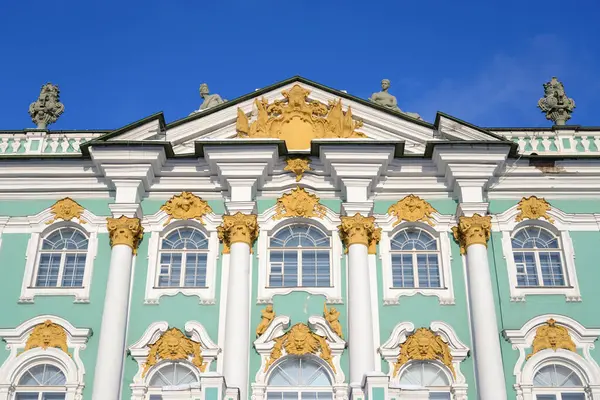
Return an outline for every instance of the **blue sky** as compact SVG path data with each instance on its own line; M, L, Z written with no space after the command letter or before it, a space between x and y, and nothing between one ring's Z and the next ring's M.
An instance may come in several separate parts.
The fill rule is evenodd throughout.
M594 0L555 1L551 0L404 1L308 0L286 1L249 0L95 1L0 1L0 129L21 129L34 126L26 111L46 81L59 84L66 113L50 129L114 129L162 110L168 123L186 116L200 105L198 85L206 81L212 91L230 100L296 74L365 99L378 90L381 78L392 80L390 92L396 96L402 109L419 113L431 123L439 110L481 126L550 126L536 105L543 92L542 84L555 74L564 82L567 93L578 105L569 123L600 126L600 23L600 1Z

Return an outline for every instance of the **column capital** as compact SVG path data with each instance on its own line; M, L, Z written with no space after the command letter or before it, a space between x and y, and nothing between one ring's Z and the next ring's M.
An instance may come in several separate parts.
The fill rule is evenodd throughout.
M353 216L341 216L341 225L338 226L340 237L347 248L354 244L361 244L373 248L376 244L381 236L380 231L375 225L375 217L372 216L366 217L358 213Z
M487 247L487 243L490 237L491 231L491 216L482 216L476 213L469 217L461 216L459 218L458 226L453 227L452 230L455 240L459 243L461 254L465 254L469 246L475 244L482 244Z
M253 214L245 214L238 212L233 215L224 215L222 224L217 228L219 239L224 243L225 247L224 253L233 243L237 243L239 242L248 244L251 248L258 236L259 230L257 219L257 215Z
M132 249L133 254L137 254L137 249L143 237L143 227L141 226L141 222L139 218L131 218L124 216L117 218L107 218L107 227L109 234L111 247L118 245L127 245Z

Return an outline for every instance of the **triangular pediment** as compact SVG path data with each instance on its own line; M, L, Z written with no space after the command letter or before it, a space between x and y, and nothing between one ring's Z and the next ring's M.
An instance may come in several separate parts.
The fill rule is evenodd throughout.
M105 140L165 140L171 143L176 154L193 153L195 141L236 140L240 138L263 138L284 139L289 151L309 150L311 139L331 139L350 140L357 139L379 141L404 141L404 153L423 154L427 143L432 141L459 140L495 141L503 139L485 130L439 112L434 124L419 120L337 90L329 88L301 77L294 77L166 125L161 112L106 135Z

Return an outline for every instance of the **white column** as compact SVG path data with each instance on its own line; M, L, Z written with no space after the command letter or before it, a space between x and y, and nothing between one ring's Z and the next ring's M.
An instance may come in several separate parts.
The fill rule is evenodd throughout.
M127 318L129 307L129 297L133 252L140 240L142 231L139 219L135 218L128 218L124 216L118 219L109 218L108 227L112 248L107 285L100 331L92 397L93 400L116 400L120 399L122 384L121 380L123 364L126 354L126 338Z

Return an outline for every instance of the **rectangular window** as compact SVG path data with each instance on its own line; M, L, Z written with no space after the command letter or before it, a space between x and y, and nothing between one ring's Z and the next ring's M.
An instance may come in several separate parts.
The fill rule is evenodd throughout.
M412 254L392 254L392 271L393 287L398 288L415 287L413 264Z

